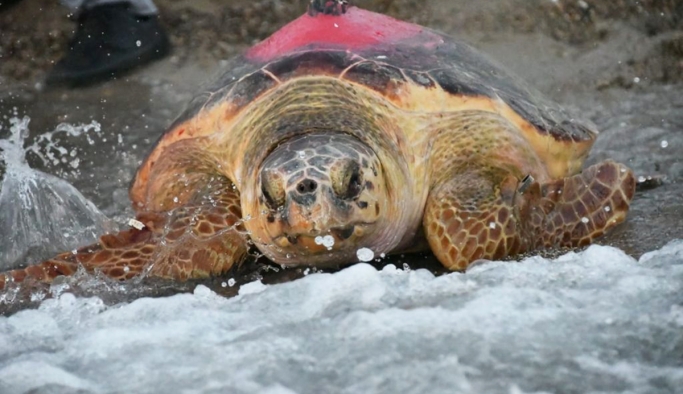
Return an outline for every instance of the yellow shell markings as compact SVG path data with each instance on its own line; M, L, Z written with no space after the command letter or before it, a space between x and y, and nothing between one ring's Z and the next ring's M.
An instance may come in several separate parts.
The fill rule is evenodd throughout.
M432 115L469 111L479 111L497 113L514 125L533 148L547 169L549 176L554 179L578 173L595 139L586 140L577 142L573 141L559 140L548 133L543 133L521 116L501 99L478 96L458 95L451 94L438 87L428 88L413 84L403 84L400 91L395 96L397 100L396 105L406 111L415 113L419 112Z
M487 148L483 160L495 161L530 174L540 181L564 177L578 172L593 142L589 140L579 142L558 140L548 133L541 133L500 99L477 96L455 95L446 92L438 86L425 87L409 83L391 84L385 92L377 92L363 85L333 75L300 76L277 84L237 112L233 103L228 100L204 109L166 134L140 171L130 194L134 202L146 202L155 192L152 186L146 195L140 191L148 188L149 172L161 155L171 154L173 145L192 145L204 162L215 163L214 171L232 180L240 191L244 213L256 212L256 169L277 143L298 133L314 131L326 126L325 119L330 119L331 130L352 134L369 145L380 156L391 197L401 202L383 215L387 225L407 231L394 233L394 239L380 241L394 250L409 246L420 227L425 204L435 170L443 176L442 166L434 163L451 159L455 165L465 149L475 144ZM451 137L434 142L444 129L458 129L468 114L474 123L468 132L445 133ZM348 119L360 119L361 128L346 128L335 118L340 117ZM490 127L482 126L483 119L476 114L495 116ZM506 125L503 135L495 126L502 121ZM440 146L441 155L432 151L436 142ZM251 236L259 239L258 229ZM274 132L284 126L285 132Z
M416 139L423 136L410 132L421 128L410 127L422 114L432 118L444 113L474 110L498 113L515 125L533 147L548 170L550 177L555 178L578 172L594 140L577 142L556 140L552 135L541 133L532 125L499 99L475 96L453 95L436 86L429 88L408 83L401 84L391 97L374 92L362 85L332 77L315 75L308 77L301 77L285 82L266 92L237 114L234 113L234 106L232 102L226 101L212 107L203 109L198 115L179 125L164 136L141 170L141 179L143 174L167 146L184 139L211 135L215 139L228 139L244 143L258 137L245 135L252 131L256 133L260 131L244 127L239 130L233 127L245 118L252 119L269 110L263 110L265 102L274 100L290 87L300 84L307 84L311 81L318 80L331 86L338 84L345 84L358 94L363 93L372 97L369 104L358 101L357 105L373 105L390 102L395 106L394 112L403 112L401 127L406 138L414 143ZM297 106L303 106L307 109L321 109L325 111L336 111L324 100L316 101L316 92L312 91L300 103L292 102L290 107L293 111ZM244 150L230 150L227 152L248 152ZM183 135L178 135L178 130L183 130ZM235 164L237 169L240 156Z

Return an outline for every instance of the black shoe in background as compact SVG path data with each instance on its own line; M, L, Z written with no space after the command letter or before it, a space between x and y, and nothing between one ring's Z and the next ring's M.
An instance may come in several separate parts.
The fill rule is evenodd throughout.
M21 0L0 0L0 12L3 12L10 9L13 6L19 2Z
M167 37L159 22L158 16L138 16L132 13L127 3L116 3L98 6L83 11L78 20L78 26L74 35L70 41L67 53L48 73L45 83L50 86L63 85L75 87L110 80L126 71L163 57L169 53L170 45Z

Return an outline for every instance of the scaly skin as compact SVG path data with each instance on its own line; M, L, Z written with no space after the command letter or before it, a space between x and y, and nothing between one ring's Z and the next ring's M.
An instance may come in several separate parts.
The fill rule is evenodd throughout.
M208 277L226 272L235 264L241 261L248 249L241 220L239 196L229 181L218 177L211 180L207 179L187 204L171 210L167 213L140 213L136 218L146 226L141 229L131 229L101 237L100 242L80 249L74 253L66 252L42 263L0 274L0 289L4 288L7 282L21 282L29 278L35 281L49 283L57 276L74 274L80 265L91 273L96 271L118 280L130 279L143 273L153 277L177 280Z
M261 188L257 209L263 214L254 216L248 224L252 241L272 260L285 265L297 264L300 260L316 266L342 264L354 260L357 249L361 247L388 248L373 232L379 229L375 225L389 204L385 199L379 199L383 192L384 181L381 163L373 151L353 137L338 133L310 133L287 141L276 148L264 162L259 176ZM335 243L324 245L318 237L331 236Z
M425 234L432 250L440 261L451 270L465 270L470 263L478 259L497 259L541 248L583 246L624 220L635 191L635 179L632 172L623 165L609 161L593 166L576 175L570 172L560 179L551 179L548 169L531 144L524 140L514 124L499 115L481 111L468 111L445 116L435 123L435 149L431 154L432 184L423 219ZM535 180L522 191L521 183L528 174Z
M476 259L497 259L541 248L585 246L624 220L635 191L635 179L632 172L623 165L608 160L590 167L578 175L544 183L535 182L525 191L520 193L520 180L503 170L483 167L469 169L437 188L428 201L424 219L425 232L432 250L440 261L449 269L463 271Z

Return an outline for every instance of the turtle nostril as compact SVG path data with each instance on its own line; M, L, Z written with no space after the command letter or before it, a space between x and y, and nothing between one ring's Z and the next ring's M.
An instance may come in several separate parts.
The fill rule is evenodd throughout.
M313 180L309 179L305 179L298 184L296 188L297 192L301 194L305 194L315 192L317 188L317 184L318 183Z

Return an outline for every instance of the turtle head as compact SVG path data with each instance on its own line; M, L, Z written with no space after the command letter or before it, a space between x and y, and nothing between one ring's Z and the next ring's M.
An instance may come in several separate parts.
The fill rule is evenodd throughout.
M272 260L281 264L317 264L348 262L353 261L359 248L372 246L379 222L388 200L380 162L374 151L355 137L340 133L316 133L298 136L278 145L263 162L255 188L258 204L258 212L248 213L251 218L246 224L256 245Z

